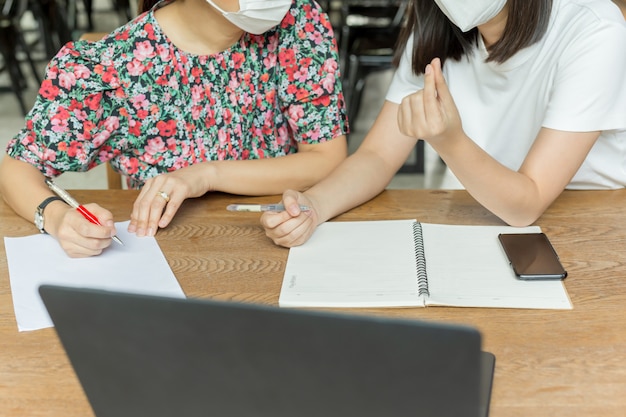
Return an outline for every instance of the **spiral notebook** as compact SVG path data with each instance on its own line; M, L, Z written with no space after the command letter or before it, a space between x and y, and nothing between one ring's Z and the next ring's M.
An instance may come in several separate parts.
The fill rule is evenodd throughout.
M301 246L290 249L279 299L280 307L415 307L437 306L554 309L571 309L572 305L562 281L523 281L516 278L497 237L499 233L529 233L542 231L538 226L527 227L455 225L421 223L415 220L386 220L384 221L327 222L319 226L309 241Z

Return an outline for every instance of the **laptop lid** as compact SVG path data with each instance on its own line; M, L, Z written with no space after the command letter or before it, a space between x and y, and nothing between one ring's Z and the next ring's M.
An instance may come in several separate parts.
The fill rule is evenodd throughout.
M495 357L481 351L481 337L477 330L468 327L380 317L291 309L198 299L180 299L44 285L39 290L63 345L97 417L147 416L294 417L467 416L487 416Z

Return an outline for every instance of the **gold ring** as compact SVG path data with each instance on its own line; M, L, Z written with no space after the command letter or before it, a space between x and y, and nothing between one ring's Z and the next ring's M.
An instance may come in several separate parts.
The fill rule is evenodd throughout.
M160 191L156 194L159 196L163 198L166 202L167 204L170 200L170 196L167 193L163 191Z

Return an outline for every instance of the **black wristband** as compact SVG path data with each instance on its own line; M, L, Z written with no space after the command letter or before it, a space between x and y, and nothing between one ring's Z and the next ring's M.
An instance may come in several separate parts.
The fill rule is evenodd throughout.
M37 208L35 214L35 218L34 220L35 224L41 233L47 233L44 228L44 219L43 212L47 205L54 201L65 201L61 197L57 196L50 196L43 201Z
M57 200L64 201L61 197L57 196L51 196L47 198L38 206L38 209L42 212L48 204L52 202Z

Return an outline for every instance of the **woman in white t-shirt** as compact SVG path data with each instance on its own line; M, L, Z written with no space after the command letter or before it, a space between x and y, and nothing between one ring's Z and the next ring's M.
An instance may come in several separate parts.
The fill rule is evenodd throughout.
M445 162L450 172L445 184L452 187L462 186L480 203L508 224L521 226L533 223L564 189L615 189L626 187L626 22L614 3L604 0L413 0L406 32L400 38L399 65L379 116L361 146L329 176L303 194L289 191L283 195L286 212L264 213L261 220L268 236L277 244L289 247L301 244L309 238L318 224L372 198L383 190L407 158L419 138L427 141ZM297 203L308 205L311 210L301 211Z

